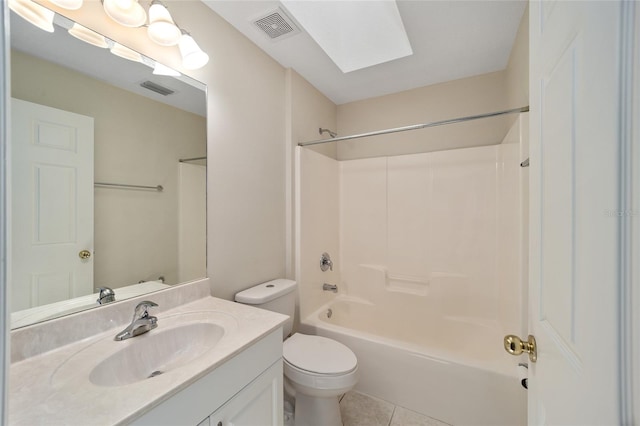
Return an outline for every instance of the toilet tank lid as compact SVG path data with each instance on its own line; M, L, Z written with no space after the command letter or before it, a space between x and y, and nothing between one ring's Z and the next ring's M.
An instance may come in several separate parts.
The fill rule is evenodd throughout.
M235 301L241 303L253 305L263 304L282 296L295 290L296 286L296 281L285 279L276 279L255 286L240 292L235 295Z

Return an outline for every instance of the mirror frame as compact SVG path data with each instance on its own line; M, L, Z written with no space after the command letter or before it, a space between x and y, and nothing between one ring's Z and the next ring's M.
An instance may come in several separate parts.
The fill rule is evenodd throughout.
M10 80L9 57L10 53L9 14L8 2L2 1L0 5L0 20L2 27L0 34L0 67L2 71L0 79L0 163L4 167L0 167L0 233L2 237L0 241L0 326L1 330L0 339L0 394L0 423L6 424L8 416L8 394L7 390L9 362L9 332L10 328L9 319L9 309L7 275L7 254L8 242L7 235L8 228L7 219L7 166L6 149L9 141L8 116L8 109L10 93Z

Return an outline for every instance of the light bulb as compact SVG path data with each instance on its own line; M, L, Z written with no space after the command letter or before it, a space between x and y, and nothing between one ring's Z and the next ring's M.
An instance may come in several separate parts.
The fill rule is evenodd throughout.
M137 52L118 43L114 43L110 50L113 54L122 58L136 62L143 62L142 56Z
M209 56L203 51L200 48L192 37L187 33L183 33L179 42L179 49L182 56L182 63L184 68L190 70L198 69L204 66L209 60Z
M11 10L12 10L21 17L41 29L48 32L54 32L53 20L55 15L54 12L30 0L9 0L8 4Z
M175 45L179 42L181 35L181 31L175 24L169 12L163 4L155 2L149 7L149 18L148 35L151 40L160 45L167 46L171 46Z
M153 74L155 75L172 76L177 77L181 75L181 73L171 68L160 63L156 62L154 67Z
M103 5L106 14L112 19L123 26L132 27L139 27L145 24L146 20L146 13L143 7L139 4L137 0L104 0Z
M78 39L97 47L104 48L108 47L105 37L77 23L74 23L71 29L68 30L69 34Z
M55 5L65 9L71 10L75 10L79 9L82 5L83 4L83 0L48 0Z

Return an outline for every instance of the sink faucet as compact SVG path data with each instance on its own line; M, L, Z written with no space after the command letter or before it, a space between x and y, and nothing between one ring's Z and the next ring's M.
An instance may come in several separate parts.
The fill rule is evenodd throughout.
M115 300L115 292L111 288L104 286L106 287L101 287L97 290L99 290L99 298L97 299L97 303L100 304L104 304L112 302L116 301Z
M136 306L131 324L126 328L115 336L114 340L119 341L128 339L147 332L157 327L157 317L149 315L148 310L149 308L158 306L157 304L151 301L142 301Z

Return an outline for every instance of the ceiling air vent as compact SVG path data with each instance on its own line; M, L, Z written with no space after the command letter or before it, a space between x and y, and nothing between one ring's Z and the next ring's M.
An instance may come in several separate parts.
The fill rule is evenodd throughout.
M300 32L299 28L295 25L291 18L286 15L282 9L278 8L253 20L253 24L268 38L273 41L278 41L296 34Z
M174 93L174 92L175 91L165 87L151 81L145 81L141 83L140 82L140 86L147 89L162 95L166 96L170 95Z

